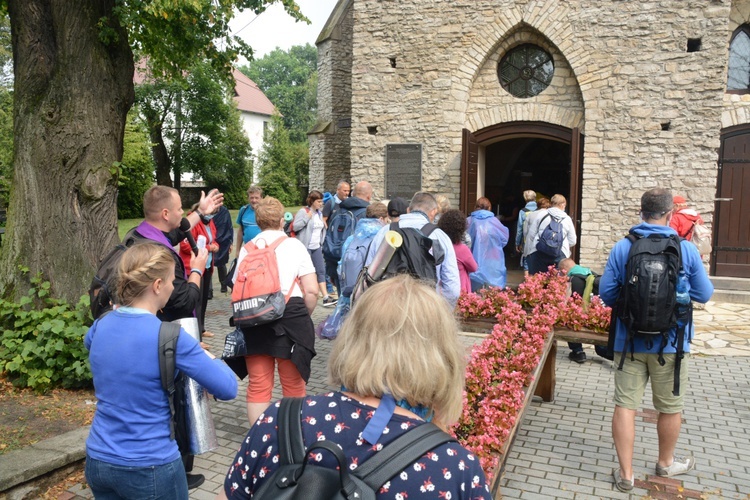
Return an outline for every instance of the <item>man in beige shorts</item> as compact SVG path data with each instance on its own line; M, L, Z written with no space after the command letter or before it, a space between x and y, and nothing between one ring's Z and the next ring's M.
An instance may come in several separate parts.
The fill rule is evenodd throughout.
M618 316L616 327L615 350L615 367L620 369L615 369L615 408L612 421L612 434L620 466L613 471L614 482L617 489L626 493L633 489L635 476L632 464L635 438L635 415L650 379L654 407L657 412L658 457L655 468L656 475L667 477L685 473L695 468L695 460L692 456L680 457L674 454L681 427L682 413L689 369L689 341L692 337L693 325L688 323L684 330L682 349L685 354L679 370L679 384L675 384L675 364L679 357L677 337L678 329L669 327L662 330L668 337L666 344L661 343L662 334L645 337L641 334L628 338L628 328ZM614 306L627 284L634 283L626 268L634 241L652 236L655 241L668 240L676 232L668 226L674 208L670 190L655 188L644 193L641 199L641 217L643 222L630 229L631 237L617 242L609 256L599 287L600 296L607 305ZM686 308L691 300L702 303L709 300L713 292L713 286L707 276L696 247L686 240L673 243L675 251L679 247L681 259L674 258L672 262L682 263L680 276L684 272L683 283L687 284ZM675 301L676 289L673 285L664 296L664 304L648 304L655 310L668 309Z

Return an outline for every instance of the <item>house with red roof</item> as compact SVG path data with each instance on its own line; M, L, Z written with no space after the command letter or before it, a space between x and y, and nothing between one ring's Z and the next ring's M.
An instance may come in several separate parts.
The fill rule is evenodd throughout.
M271 125L271 118L275 111L275 107L255 82L238 70L234 68L232 72L235 82L235 88L234 99L241 114L242 125L251 145L254 163L257 167L258 154L263 145L265 135ZM253 182L257 182L258 169L254 168Z
M271 119L276 109L272 102L266 96L256 83L237 69L233 69L232 73L235 83L233 98L240 112L243 129L251 145L253 162L257 167L259 153L263 146L265 135L271 125ZM134 76L134 84L139 85L150 78L147 72L145 60L141 60L136 65ZM252 182L258 182L258 169L255 167Z

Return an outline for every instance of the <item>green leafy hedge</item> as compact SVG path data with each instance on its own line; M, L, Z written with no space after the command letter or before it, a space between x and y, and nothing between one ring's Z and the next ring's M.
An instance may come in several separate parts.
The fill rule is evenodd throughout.
M84 336L92 322L90 314L88 295L84 295L75 306L50 296L50 284L39 275L30 279L32 286L27 295L14 302L0 299L0 371L17 386L28 387L41 392L49 388L61 386L67 388L89 387L93 384L88 359L88 353L83 344ZM28 269L22 269L23 273L28 273Z

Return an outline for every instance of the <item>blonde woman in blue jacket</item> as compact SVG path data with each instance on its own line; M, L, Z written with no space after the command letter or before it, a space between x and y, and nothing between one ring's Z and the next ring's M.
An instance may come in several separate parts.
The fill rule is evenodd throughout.
M122 256L119 268L118 307L95 322L85 336L84 345L90 351L89 357L97 401L97 407L86 445L86 480L96 498L147 499L188 499L187 477L176 441L170 437L171 411L166 391L162 388L158 352L158 339L161 322L156 316L157 311L165 306L173 289L175 263L169 250L161 244L144 243L132 246ZM175 365L177 370L192 378L218 398L225 400L233 399L237 393L237 378L226 364L201 348L197 340L181 329L176 346Z

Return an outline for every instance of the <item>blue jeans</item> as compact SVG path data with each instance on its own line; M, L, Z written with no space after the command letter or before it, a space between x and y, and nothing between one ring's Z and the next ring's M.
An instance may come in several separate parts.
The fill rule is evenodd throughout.
M96 500L107 499L113 499L154 500L159 499L168 500L175 499L188 500L188 492L186 474L181 458L165 465L140 467L116 465L94 459L86 455L85 474L86 480Z

